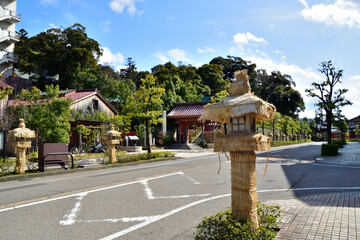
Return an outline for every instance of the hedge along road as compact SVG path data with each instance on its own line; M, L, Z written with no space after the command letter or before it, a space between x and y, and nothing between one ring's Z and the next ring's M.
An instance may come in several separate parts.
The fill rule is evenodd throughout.
M121 168L101 170L65 176L54 176L27 181L0 183L1 206L0 213L1 239L113 239L119 237L126 239L192 239L195 226L202 220L203 216L207 216L226 209L230 206L230 165L223 156L220 174L217 175L219 164L217 155L209 155L200 157ZM306 194L317 192L357 189L358 184L345 186L327 180L325 176L321 182L307 184L314 178L318 178L319 173L331 172L328 167L314 165L309 159L315 159L319 145L308 144L290 148L279 148L270 155L270 163L265 177L262 180L262 172L265 166L264 154L258 154L258 191L260 200L291 198L299 194ZM342 168L340 172L352 175L354 170ZM26 195L31 192L31 197ZM297 158L292 155L301 156ZM291 187L294 191L289 191ZM333 178L337 176L332 174Z

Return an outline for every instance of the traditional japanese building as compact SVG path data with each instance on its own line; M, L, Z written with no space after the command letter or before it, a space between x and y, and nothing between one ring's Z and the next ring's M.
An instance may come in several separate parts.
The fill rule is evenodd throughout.
M213 133L214 131L219 125L218 123L209 121L204 122L197 120L202 114L204 110L204 106L208 103L206 102L201 102L197 103L180 103L174 106L172 110L167 116L168 118L175 119L175 126L177 129L176 135L176 139L178 143L189 143L189 126L202 126L203 135L205 132L209 132ZM214 134L211 134L210 139L211 137L213 140Z

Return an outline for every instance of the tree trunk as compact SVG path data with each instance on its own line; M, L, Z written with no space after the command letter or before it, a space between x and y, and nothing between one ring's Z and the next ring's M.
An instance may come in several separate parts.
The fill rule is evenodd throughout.
M331 144L332 140L331 142L332 139L331 138L331 126L332 112L328 112L327 110L326 115L327 131L327 136L328 144Z
M149 155L151 152L150 142L149 135L149 120L147 116L145 119L146 135L146 143L148 150Z
M230 152L231 164L231 188L232 192L231 195L232 209L233 215L236 219L241 220L249 220L254 223L258 227L257 208L257 190L256 192L257 183L256 164L255 166L256 158L256 154L252 151L247 152Z

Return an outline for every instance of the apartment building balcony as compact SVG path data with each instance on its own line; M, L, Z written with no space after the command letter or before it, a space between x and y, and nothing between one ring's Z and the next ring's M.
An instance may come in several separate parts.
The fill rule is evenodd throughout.
M19 42L20 40L19 34L15 33L17 32L12 32L5 29L1 29L0 27L0 42L8 42L10 44Z
M17 63L18 59L18 56L12 52L4 51L0 51L0 64L5 64L3 63L12 64Z
M20 21L21 21L21 14L17 14L17 13L6 8L1 8L0 6L0 21L5 21L11 24L16 23Z

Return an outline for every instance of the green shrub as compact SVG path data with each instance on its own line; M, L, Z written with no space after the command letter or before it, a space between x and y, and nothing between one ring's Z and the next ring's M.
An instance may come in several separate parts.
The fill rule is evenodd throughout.
M341 141L335 141L337 140L333 141L332 140L332 144L334 144L338 145L338 148L343 148L343 142Z
M199 146L201 146L203 148L208 148L208 145L205 140L201 140L199 144Z
M211 239L216 240L239 239L275 239L277 229L280 227L276 224L280 217L280 208L277 206L268 206L261 203L260 207L258 203L258 215L259 227L257 228L252 222L248 221L238 221L233 218L231 209L221 212L217 213L215 216L205 217L203 221L196 227L195 238L197 240L209 240Z
M322 144L321 151L321 155L326 156L334 156L338 155L338 144Z
M117 155L117 160L119 163L132 162L140 161L149 159L166 158L175 156L175 154L171 152L163 151L162 152L158 151L159 152L153 152L149 154L147 153L129 154L121 154Z
M270 146L273 147L283 146L302 143L308 142L312 142L311 141L310 139L304 139L306 140L294 141L270 141Z
M347 143L347 141L345 140L340 140L343 145L346 145Z
M0 176L5 176L13 173L13 169L15 165L15 161L17 160L13 159L6 159L0 158Z
M168 137L167 135L163 137L164 146L165 145L169 145L171 143L171 139L169 135Z
M31 152L26 156L27 160L26 162L27 168L28 170L32 171L36 171L38 168L38 153L34 151L35 152Z

